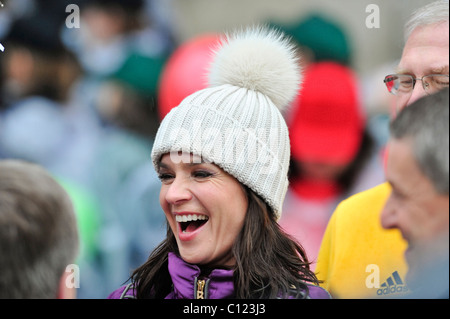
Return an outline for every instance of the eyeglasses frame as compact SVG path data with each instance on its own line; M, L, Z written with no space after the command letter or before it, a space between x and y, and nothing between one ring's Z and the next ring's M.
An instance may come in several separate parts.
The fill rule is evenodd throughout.
M424 76L421 78L414 78L414 76L407 74L390 74L385 77L383 81L387 87L388 79L388 77L397 76L397 77L404 76L410 77L412 79L413 83L411 90L408 93L412 92L414 89L417 82L417 81L421 81L422 82L422 86L425 92L427 92L429 85L429 84L423 81L423 79L434 76L443 76L449 78L450 76L447 74L431 74ZM389 93L394 94L392 95L397 95L397 93L394 93L388 88Z

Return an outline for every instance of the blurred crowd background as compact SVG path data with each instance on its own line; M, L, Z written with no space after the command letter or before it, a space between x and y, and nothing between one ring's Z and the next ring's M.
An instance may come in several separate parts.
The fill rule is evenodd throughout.
M4 7L0 9L0 42L6 48L0 55L0 158L19 158L38 163L48 169L64 186L74 201L81 233L82 249L77 263L80 267L81 281L78 298L102 298L127 280L131 270L144 262L153 248L164 238L166 232L164 216L159 204L159 182L150 160L152 143L161 118L186 95L205 86L203 75L211 48L221 33L245 26L264 23L284 30L298 44L305 73L303 90L286 116L292 138L292 157L291 184L283 213L282 226L303 244L314 261L327 222L337 202L354 193L376 185L383 180L383 148L388 136L388 121L393 103L383 84L384 75L393 73L403 45L403 25L412 11L430 2L425 0L316 0L70 0L3 0ZM77 19L67 8L71 3L80 7L79 28L70 28L67 19ZM371 28L366 22L369 16L378 12L366 10L372 3L379 8L379 27Z

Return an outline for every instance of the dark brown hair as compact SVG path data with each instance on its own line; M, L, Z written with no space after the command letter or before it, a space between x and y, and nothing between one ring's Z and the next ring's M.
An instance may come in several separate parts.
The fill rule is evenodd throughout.
M258 195L246 187L249 204L243 227L233 246L232 251L236 261L234 268L234 277L235 297L239 299L258 299L296 297L307 297L307 283L319 284L315 274L310 270L309 263L303 248L283 231L278 224L274 212ZM169 294L172 288L172 284L168 269L168 252L178 252L175 236L168 226L167 237L151 254L148 261L134 271L131 278L136 288L138 298L164 298Z

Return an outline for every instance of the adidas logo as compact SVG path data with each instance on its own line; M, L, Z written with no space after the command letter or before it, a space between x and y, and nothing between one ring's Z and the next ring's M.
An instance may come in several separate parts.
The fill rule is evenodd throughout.
M405 293L409 290L407 286L402 280L398 272L396 270L391 276L387 278L386 282L383 283L377 291L377 295L379 296L393 294L401 293L401 294Z

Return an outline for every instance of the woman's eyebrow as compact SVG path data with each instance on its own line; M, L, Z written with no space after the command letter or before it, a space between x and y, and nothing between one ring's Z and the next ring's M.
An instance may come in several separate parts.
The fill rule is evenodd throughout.
M162 168L165 169L169 169L169 166L166 164L160 161L157 166L158 168L158 170Z
M188 163L181 163L184 165L192 167L192 166L196 166L208 163L202 160L200 161L202 162L198 162L192 161ZM157 164L158 169L164 168L162 169L168 169L170 168L168 164L166 164L161 161Z
M189 166L196 166L204 164L208 164L204 161L202 160L199 162L192 161L189 163L186 164Z

